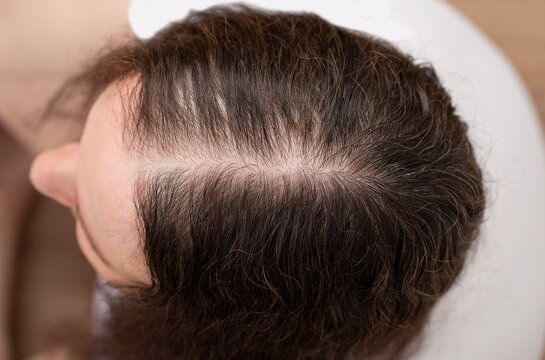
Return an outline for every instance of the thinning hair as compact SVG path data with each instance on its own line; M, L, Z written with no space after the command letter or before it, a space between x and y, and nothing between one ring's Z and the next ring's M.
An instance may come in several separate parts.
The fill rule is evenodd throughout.
M315 14L271 11L233 3L190 12L182 21L171 24L147 41L134 40L102 55L58 93L48 112L74 87L86 90L81 114L86 114L98 95L111 83L132 78L135 84L128 96L124 133L126 150L144 162L135 187L136 224L154 285L113 301L111 317L96 342L95 352L117 358L144 359L341 359L402 358L424 326L434 304L454 283L480 230L485 204L482 175L467 135L467 124L460 119L431 64L419 64L382 39L331 24Z

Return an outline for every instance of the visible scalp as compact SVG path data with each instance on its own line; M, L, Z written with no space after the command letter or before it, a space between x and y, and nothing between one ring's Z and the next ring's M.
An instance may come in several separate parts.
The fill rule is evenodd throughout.
M316 359L369 358L401 359L418 336L435 302L453 285L478 234L485 206L483 178L467 136L467 126L457 115L431 64L419 64L383 40L331 24L312 13L267 12L239 4L192 12L183 20L164 29L149 41L130 44L105 55L76 80L88 87L88 102L110 82L136 79L127 96L125 128L126 149L143 162L135 190L135 205L139 212L138 225L154 286L141 292L141 302L125 298L114 303L110 329L100 340L106 354L130 354L140 358L227 359Z

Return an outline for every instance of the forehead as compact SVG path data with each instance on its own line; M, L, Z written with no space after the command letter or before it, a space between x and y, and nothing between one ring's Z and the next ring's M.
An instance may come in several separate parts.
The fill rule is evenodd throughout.
M138 165L127 153L122 138L124 113L123 109L128 83L113 83L106 88L94 103L87 118L80 144L78 166L76 174L76 180L78 195L81 202L80 207L85 214L96 236L108 252L113 251L120 252L116 247L130 245L137 246L136 221L136 214L133 202L133 187Z

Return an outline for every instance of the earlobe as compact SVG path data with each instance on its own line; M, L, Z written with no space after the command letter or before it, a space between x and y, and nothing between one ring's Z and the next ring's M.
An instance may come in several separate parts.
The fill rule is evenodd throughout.
M75 174L79 151L79 143L71 143L61 147L43 152L34 159L30 171L29 177L32 184L38 192L55 200L65 206L72 208L75 204L76 189L75 182Z

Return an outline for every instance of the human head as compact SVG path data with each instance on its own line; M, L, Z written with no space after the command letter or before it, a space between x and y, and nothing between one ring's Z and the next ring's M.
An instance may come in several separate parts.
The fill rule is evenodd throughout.
M145 342L127 342L145 350L184 354L189 358L339 358L350 353L398 355L422 327L433 305L453 284L478 233L485 202L481 173L467 135L467 125L458 118L449 98L430 65L419 64L384 41L330 24L314 14L267 12L240 5L211 8L202 12L192 12L182 21L168 27L149 40L126 45L105 54L66 87L87 90L82 108L90 110L81 143L64 148L52 159L72 170L53 174L44 180L37 169L32 179L66 205L74 206L64 190L77 183L87 187L88 208L104 212L94 218L115 219L101 232L119 240L123 271L118 282L137 286L129 277L144 283L136 293L153 322ZM136 323L126 319L119 329L132 329Z

